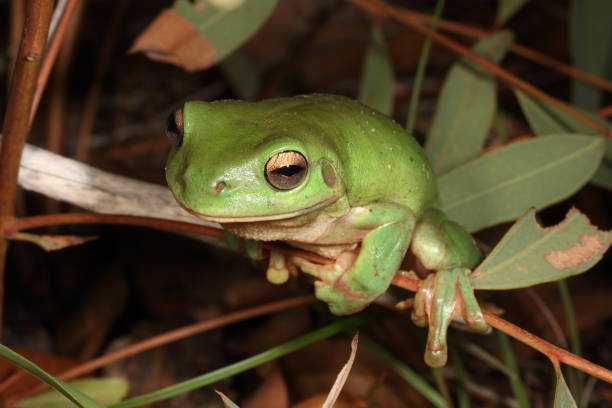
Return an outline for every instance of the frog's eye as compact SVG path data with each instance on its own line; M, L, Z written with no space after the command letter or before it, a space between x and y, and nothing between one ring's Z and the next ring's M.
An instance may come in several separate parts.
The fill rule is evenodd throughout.
M174 112L170 114L167 120L167 124L165 133L168 138L172 141L173 145L177 148L181 146L183 139L183 109L179 109Z
M280 190L289 190L298 186L304 179L308 169L308 165L307 161L303 155L296 151L285 151L273 155L267 162L265 168L265 176L269 184Z

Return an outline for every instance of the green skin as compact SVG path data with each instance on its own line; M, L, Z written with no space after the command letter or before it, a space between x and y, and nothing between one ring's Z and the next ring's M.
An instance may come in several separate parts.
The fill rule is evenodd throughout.
M329 304L332 313L341 315L359 312L386 291L407 252L411 251L418 261L420 268L436 272L423 281L416 297L412 317L417 324L430 327L425 359L430 365L439 366L446 362L446 330L453 317L460 315L472 329L482 331L487 329L468 278L470 271L480 260L481 256L470 235L459 225L448 220L437 207L437 192L433 171L423 151L416 141L391 119L353 100L333 95L308 95L253 103L232 100L215 102L187 102L182 111L181 141L170 153L166 169L167 182L179 203L195 216L224 225L231 248L246 245L247 253L255 259L261 256L260 241L280 241L335 259L333 264L321 265L296 256L287 256L272 250L267 278L274 283L283 283L296 268L316 277L316 297ZM280 190L271 185L266 176L266 164L271 157L285 151L299 152L309 164L303 180L290 190Z

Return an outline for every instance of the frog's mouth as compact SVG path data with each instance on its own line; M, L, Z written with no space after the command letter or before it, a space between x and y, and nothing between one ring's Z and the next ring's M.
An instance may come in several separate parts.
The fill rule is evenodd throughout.
M186 207L181 202L177 200L180 206L188 212L198 218L208 221L222 224L227 223L261 222L287 219L296 217L316 210L324 207L336 201L338 197L333 195L332 197L304 208L293 211L279 213L271 215L259 215L237 216L217 216L205 214Z

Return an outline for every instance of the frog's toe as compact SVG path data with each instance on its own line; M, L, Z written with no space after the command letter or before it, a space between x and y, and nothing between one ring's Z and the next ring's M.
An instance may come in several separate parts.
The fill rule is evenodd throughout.
M351 251L347 251L340 254L333 263L327 264L317 264L300 257L296 256L291 257L290 261L304 272L311 275L324 282L330 284L332 284L338 280L346 271L350 269L354 262L356 257L355 253Z
M480 308L472 287L467 276L468 275L463 275L459 281L459 289L463 302L464 309L463 314L464 319L469 328L474 331L483 333L488 331L490 328L486 322Z

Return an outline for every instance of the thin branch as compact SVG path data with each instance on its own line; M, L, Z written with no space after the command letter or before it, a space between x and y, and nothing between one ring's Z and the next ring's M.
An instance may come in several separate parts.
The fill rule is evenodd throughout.
M587 373L610 383L612 383L612 371L573 354L556 346L537 336L489 312L483 311L484 318L488 324L527 345L537 350L549 358L553 364L557 361L579 369ZM411 291L418 290L418 281L406 277L398 274L392 284Z
M67 27L70 20L71 19L80 0L69 0L65 7L57 24L57 26L51 38L47 52L42 63L41 69L38 76L36 84L36 88L32 103L32 108L29 117L29 123L31 124L36 113L50 74L60 48ZM62 7L59 2L57 8Z
M403 9L392 6L380 0L346 0L368 10L370 12L377 12L391 17L409 26L414 30L426 36L430 37L435 41L443 45L450 50L466 58L490 72L511 85L522 90L538 99L548 102L570 116L576 119L600 133L612 138L612 131L575 110L569 105L553 97L534 86L524 81L481 56L475 53L466 47L444 35L432 30L410 15L406 14Z
M29 127L28 119L37 75L41 57L44 51L51 14L53 0L30 0L27 4L22 40L12 76L3 129L3 134L0 150L0 226L8 219L13 217L17 193L17 181L22 153ZM4 283L4 276L6 256L8 243L0 236L0 338L3 324Z
M259 316L309 304L315 301L314 295L305 295L265 304L234 312L221 316L182 327L157 335L106 354L86 362L54 376L62 380L69 380L91 372L114 362L191 336ZM48 387L46 384L42 383L7 401L8 406L18 401Z
M537 51L516 43L510 45L509 50L515 54L540 65L542 65L605 90L612 92L612 82L608 80L577 68L560 60L557 60ZM479 39L490 35L491 32L480 28L447 20L439 20L438 25L440 29L472 38ZM432 16L406 9L401 12L425 23L430 23L434 18Z

